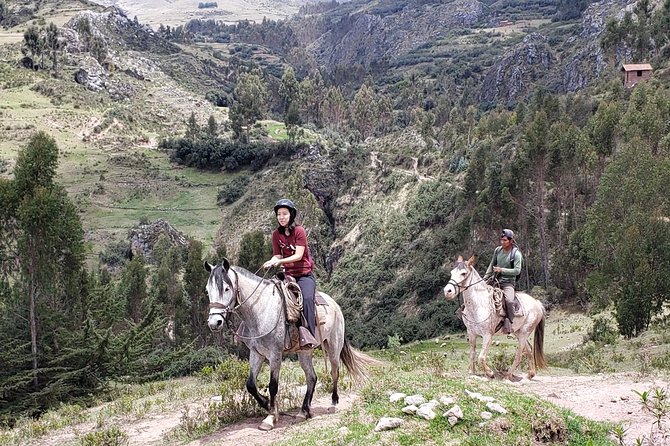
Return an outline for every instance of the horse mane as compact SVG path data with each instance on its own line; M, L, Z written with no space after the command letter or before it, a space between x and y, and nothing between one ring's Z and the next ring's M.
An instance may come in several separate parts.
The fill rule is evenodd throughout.
M242 267L235 265L236 266L231 266L231 270L232 269L238 274L246 278L257 281L262 282L268 281L268 279L266 279L255 274Z

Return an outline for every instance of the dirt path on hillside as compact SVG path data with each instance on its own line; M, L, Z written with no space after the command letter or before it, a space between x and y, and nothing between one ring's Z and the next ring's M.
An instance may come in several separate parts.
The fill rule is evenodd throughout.
M670 435L662 437L654 425L654 416L642 408L640 398L634 391L642 392L649 391L655 387L670 390L668 381L646 377L640 379L638 374L614 374L553 376L540 374L532 380L523 379L513 382L504 381L522 393L536 395L559 406L567 408L579 415L595 420L622 424L626 431L626 445L636 445L636 439L643 440L645 445L670 445ZM328 426L337 426L341 420L341 413L347 410L359 397L355 394L347 394L341 398L338 412L333 414L327 412L329 405L329 396L324 396L314 401L314 418L304 423L297 423L295 419L289 416L282 416L274 431L262 432L257 429L262 419L252 419L229 426L213 434L188 444L188 446L208 446L218 445L237 446L241 444L252 446L268 445L291 437L299 429L316 429ZM653 442L648 441L653 435Z
M561 376L541 374L532 380L520 379L513 382L498 380L503 385L508 385L525 394L534 395L571 410L577 414L595 420L622 424L626 430L625 445L634 446L639 438L645 446L670 446L670 435L661 435L655 425L653 415L642 408L640 398L634 391L640 392L651 391L655 386L670 392L669 381L648 377L639 378L638 374L626 373L591 375L569 375ZM266 432L258 430L262 417L252 418L228 426L202 438L189 442L186 446L266 446L291 438L298 433L334 426L344 426L343 415L361 398L355 393L341 393L337 411L330 412L330 395L321 395L312 402L313 418L299 423L294 417L296 409L282 415L274 430ZM129 446L157 446L165 444L165 435L178 426L182 420L184 409L180 408L143 416L138 419L131 416L120 416L112 423L127 433ZM80 424L52 432L48 436L32 439L30 446L53 446L71 444L84 433L97 430L92 422ZM190 410L205 409L210 398L189 405ZM477 378L486 382L487 378Z
M635 445L637 439L646 440L645 445L670 445L670 435L661 435L654 424L655 418L650 412L642 408L641 399L634 391L641 392L650 391L655 387L670 391L668 381L649 377L641 377L635 373L618 373L613 374L554 376L540 374L532 380L523 379L510 385L527 394L534 394L559 406L567 408L579 415L595 420L622 424L626 431L626 445Z
M330 412L330 394L313 400L312 407L313 418L299 423L294 416L297 410L290 413L281 415L279 422L275 424L275 429L268 432L261 431L257 428L262 423L263 417L250 419L231 425L212 434L187 444L187 446L221 446L225 445L234 446L265 446L286 439L291 438L296 431L307 429L311 430L338 425L344 412L346 412L359 397L355 394L340 394L340 399L336 412Z

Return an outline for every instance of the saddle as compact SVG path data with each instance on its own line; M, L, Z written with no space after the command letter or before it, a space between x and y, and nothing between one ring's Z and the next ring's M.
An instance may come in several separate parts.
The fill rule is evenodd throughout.
M319 346L320 342L312 336L307 328L307 324L302 314L303 306L303 298L301 290L295 279L291 276L287 275L282 272L278 272L275 278L271 279L284 301L285 305L287 325L287 333L284 352L293 352L304 349L312 349ZM316 309L316 326L318 337L321 338L320 331L320 326L325 324L328 308L328 304L319 292L316 292L314 301Z

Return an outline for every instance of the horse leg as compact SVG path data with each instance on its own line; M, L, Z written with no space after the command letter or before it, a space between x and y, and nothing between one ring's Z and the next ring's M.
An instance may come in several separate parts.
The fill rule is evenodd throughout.
M493 338L492 334L488 333L482 336L483 340L482 341L482 348L479 355L478 361L481 369L483 370L487 377L492 378L494 377L494 373L489 367L486 362L486 358Z
M477 335L468 332L469 343L470 347L470 363L468 371L469 374L475 374L476 371L475 366L476 349L477 339Z
M307 385L307 389L305 394L300 412L296 416L297 419L302 419L311 418L311 414L310 407L317 380L316 373L314 369L312 360L313 350L309 350L305 351L299 351L298 356L300 364L305 374Z
M527 349L528 339L528 334L521 330L517 330L516 334L518 342L518 345L514 360L507 372L506 378L510 380L513 376L514 372L520 363L524 353Z
M334 412L339 401L338 387L340 363L339 358L339 352L335 351L328 340L324 340L322 346L328 353L329 361L331 365L332 390L331 401L331 406L329 407L328 412Z
M526 351L529 365L529 370L528 374L527 379L532 379L536 374L535 362L534 361L532 346L531 347L530 339L529 341L528 339L527 344L525 351Z
M258 392L256 381L263 363L263 357L252 349L251 348L249 357L250 373L246 385L247 390L254 398L262 408L269 410L269 400Z
M269 400L258 392L256 383L258 375L262 366L264 358L253 349L251 349L249 358L250 368L250 373L246 385L247 391L251 394L261 407L269 411L270 409ZM259 429L266 431L271 430L274 426L274 418L272 414L270 414L263 421L259 427Z
M278 407L276 403L276 396L278 392L279 373L280 373L282 359L281 354L277 355L273 355L269 360L270 370L270 377L269 388L270 396L268 409L269 415L264 419L259 428L262 430L270 430L274 428L274 423L278 420L279 416Z

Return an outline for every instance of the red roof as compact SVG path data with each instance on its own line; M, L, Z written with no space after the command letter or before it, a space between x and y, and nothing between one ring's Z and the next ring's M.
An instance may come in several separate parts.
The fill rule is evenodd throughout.
M625 64L621 67L623 71L640 71L638 70L647 71L652 71L652 68L650 64Z

